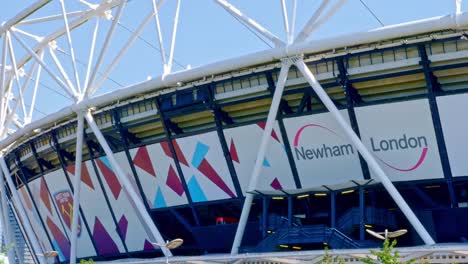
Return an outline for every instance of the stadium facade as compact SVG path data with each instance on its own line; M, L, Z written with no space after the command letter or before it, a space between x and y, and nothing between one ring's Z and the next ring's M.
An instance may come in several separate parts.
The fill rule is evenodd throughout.
M468 122L464 122L468 97L468 41L462 26L468 24L468 15L460 14L430 19L322 41L308 42L258 53L144 82L115 92L83 101L22 128L3 140L2 178L3 210L12 207L33 257L52 251L58 251L57 262L68 263L72 257L73 215L79 213L76 235L76 258L81 259L108 260L122 258L142 258L161 256L161 251L153 243L180 237L184 239L184 245L172 252L177 255L194 255L230 252L234 241L243 241L233 252L299 251L313 249L369 248L379 244L364 231L407 228L410 232L399 240L400 245L409 246L425 244L432 239L437 243L464 243L468 238L468 164L465 160L468 155ZM313 86L311 76L316 78L344 121L356 134L409 207L405 209L372 166L368 165L355 143ZM73 212L76 173L81 175L79 206ZM244 208L250 198L252 202L246 219ZM258 182L252 181L253 171L258 173ZM80 130L84 135L83 143L78 142ZM274 93L284 87L282 94ZM247 220L242 232L243 219Z

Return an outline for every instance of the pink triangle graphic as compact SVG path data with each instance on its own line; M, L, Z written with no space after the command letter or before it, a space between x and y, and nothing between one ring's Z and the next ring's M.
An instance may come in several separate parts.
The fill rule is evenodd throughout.
M273 129L271 133L271 136L279 143L281 143L277 134L274 129ZM262 122L258 122L257 125L264 130L266 125L266 122L264 121L260 121Z
M184 190L180 180L172 165L170 165L166 182L166 185L169 187L180 196L182 196L184 192Z
M155 177L156 177L156 174L152 165L146 146L144 146L139 148L133 160L134 164L151 175Z
M203 159L201 163L198 168L198 170L202 173L210 180L222 190L232 198L236 197L235 194L234 194L223 180L206 159Z
M283 188L278 179L279 178L275 178L271 183L270 185L273 189L278 190L282 190Z
M232 161L234 161L238 163L240 163L237 150L234 143L233 139L231 139L230 146L230 150L229 148L230 154Z

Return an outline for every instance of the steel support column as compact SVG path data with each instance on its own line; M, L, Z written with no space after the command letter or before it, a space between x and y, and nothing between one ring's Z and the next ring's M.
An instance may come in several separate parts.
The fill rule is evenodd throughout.
M230 153L223 130L222 118L220 115L220 111L219 106L217 106L215 102L213 92L214 94L214 86L210 85L207 90L208 92L210 107L212 109L215 120L218 135L224 156L235 188L237 196L240 200L243 196L241 186Z
M82 164L83 137L84 131L84 113L80 111L77 113L77 126L75 160L75 171L73 199L73 205L72 222L71 226L72 230L71 236L70 263L75 264L76 261L78 226L81 190Z
M336 193L335 191L331 191L330 193L331 201L331 219L330 223L332 228L335 228L336 226Z
M364 193L365 195L365 191L364 187L360 186L359 189L359 214L360 218L359 225L359 234L360 240L364 240L365 238L365 198Z
M286 129L284 124L283 115L282 111L279 111L277 115L278 125L281 133L281 137L285 147L285 150L288 160L294 181L297 189L301 189L302 188L302 184L299 177L297 167L291 149L289 140L287 134ZM271 72L270 72L266 74L269 89L271 94L273 95L275 90L275 84L272 77ZM287 104L287 102L282 100L280 104L280 108L282 108L281 105Z
M287 58L282 60L282 64L273 98L268 115L261 142L257 155L255 164L246 194L241 215L234 239L233 245L231 250L231 254L238 254L240 245L243 237L254 196L253 191L256 189L258 180L262 169L262 165L268 146L269 141L271 137L271 133L273 128L281 101L284 88L291 63L289 58Z
M371 169L375 172L376 176L382 183L390 195L419 235L426 245L436 244L433 239L419 220L398 191L385 173L377 162L375 158L359 138L342 116L339 111L310 70L301 58L295 62L295 64L301 72L305 78L322 102L338 122L355 148L359 151Z
M268 197L264 196L262 198L262 219L261 217L262 223L261 221L262 227L262 237L265 238L267 233L267 227L268 209Z
M85 116L85 117L89 126L95 135L99 143L102 147L107 157L117 176L124 187L124 189L129 197L134 203L138 209L137 213L139 213L143 219L148 228L151 230L151 234L158 244L159 243L164 244L165 242L156 226L153 221L151 217L147 211L145 206L131 184L131 183L120 166L115 158L113 153L109 145L105 139L104 136L95 122L93 117L89 111ZM165 256L173 256L169 249L162 247L161 249Z
M292 227L293 221L292 222L293 214L293 197L291 196L289 196L287 197L288 201L288 227Z
M0 165L7 182L12 194L13 200L16 205L18 209L18 212L25 228L27 234L30 239L33 249L36 254L42 254L44 253L41 248L39 244L38 240L33 231L30 223L20 199L16 188L13 182L12 177L10 173L7 165L3 156L0 159ZM37 257L40 264L46 264L46 259L42 256L37 255Z
M4 237L7 247L7 254L9 262L10 263L14 263L15 258L14 257L13 248L10 247L11 243L13 243L12 238L13 240L13 231L10 224L7 200L7 197L4 183L3 174L0 169L0 189L1 195L0 193L1 208L2 216L0 216L0 223L3 229L3 234L5 238ZM22 259L18 251L19 250L16 250L16 254L18 259L22 264ZM16 246L15 249L17 249Z
M362 101L358 93L349 80L347 70L342 57L336 60L339 71L339 82L344 89L345 94L347 103L347 110L349 117L351 126L353 130L359 138L361 138L358 124L354 108L355 107L356 99L357 98ZM369 169L367 164L360 153L358 153L361 167L364 179L371 179Z
M118 235L121 240L122 244L127 255L130 256L129 253L127 245L123 235L122 231L119 226L116 218L115 213L110 203L108 195L105 189L101 174L96 164L96 156L95 156L93 147L91 146L91 142L95 143L92 141L88 141L86 132L84 135L84 139L86 143L90 157L90 159L92 166L97 178L99 186L103 195L110 214L116 229Z
M45 176L44 171L44 170L42 167L42 165L39 160L36 148L33 141L32 143L31 141L30 145L33 155L35 161L39 169L40 175L42 178ZM53 201L54 199L51 194L47 183L44 178L43 180L47 191L47 193L52 200ZM55 202L52 202L52 205L57 215L60 215L59 210ZM66 230L66 228L62 218L59 217L60 226L61 225L63 230ZM65 236L69 239L68 235L65 231ZM19 160L18 158L19 165L20 164L21 164Z
M67 167L67 162L66 164L65 158L63 154L64 153L59 144L58 141L55 131L51 131L50 134L50 138L52 146L52 147L56 153L61 167L62 168L63 174L72 193L75 193L75 189L70 180L68 174L66 167ZM81 207L81 205L79 205L79 212L82 217L83 223L90 238L93 245L94 250L98 253L97 247L90 230L88 222L85 216ZM76 161L74 161L76 167ZM74 158L72 159L76 159L76 157L73 157ZM73 158L71 157L69 157L68 158Z
M129 151L129 142L124 130L120 117L118 110L113 110L112 112L112 116L114 121L113 124L114 126L117 130L120 136L122 141L125 154L128 161L134 177L135 182L140 193L143 199L143 202L149 214L150 208L150 207L147 200L140 181Z
M436 98L436 93L440 88L430 66L431 62L428 57L425 45L419 45L418 48L419 54L421 58L420 65L422 66L425 78L428 93L428 97L434 130L436 138L443 171L447 184L451 202L453 208L459 207L458 206L457 200L453 184L453 178L452 174L446 146L444 138L440 116Z
M185 192L190 207L196 224L198 227L200 224L198 215L194 206L193 201L186 182L182 169L180 165L179 159L175 150L172 137L170 130L167 125L166 121L167 121L161 106L158 98L156 98L155 102L162 124L166 138L167 143L171 152L176 168L178 174Z
M46 226L43 219L40 214L36 201L33 196L29 187L28 180L25 176L24 173L24 169L20 160L18 153L14 153L16 164L18 170L18 174L21 179L22 180L28 194L31 199L32 204L34 209L38 215L39 221L47 237L47 239L51 246L53 247L52 239L51 238L49 233L50 231ZM7 163L5 162L7 169L9 169ZM59 261L59 257L54 258L58 261Z

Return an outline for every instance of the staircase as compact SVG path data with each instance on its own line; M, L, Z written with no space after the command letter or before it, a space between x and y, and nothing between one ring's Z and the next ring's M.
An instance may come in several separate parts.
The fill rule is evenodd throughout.
M365 214L364 218L366 224L388 227L390 229L398 228L397 227L395 214L387 209L376 208L372 207L366 207L365 210ZM360 215L359 208L350 208L338 219L336 228L342 232L348 234L352 232L353 228L360 225Z
M360 225L360 217L359 208L350 208L338 219L336 228L330 228L325 225L318 225L298 226L286 227L282 224L278 224L275 230L274 226L270 226L269 230L274 230L274 233L269 235L258 244L253 250L257 252L266 252L275 251L279 245L286 244L300 244L327 243L332 249L358 248L367 247L374 245L374 241L354 241L349 235L353 230ZM374 225L383 226L390 228L396 228L396 218L393 212L386 209L369 207L365 209L365 223Z
M14 238L13 247L14 245L15 253L17 253L22 258L18 260L18 256L15 255L15 264L21 264L19 263L29 264L33 264L35 263L28 246L26 242L22 232L13 212L11 206L9 206L9 215L10 225L13 230Z

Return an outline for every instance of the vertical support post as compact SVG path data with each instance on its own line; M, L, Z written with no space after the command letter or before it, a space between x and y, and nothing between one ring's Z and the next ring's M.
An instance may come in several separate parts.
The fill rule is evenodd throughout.
M44 177L45 173L41 163L40 163L35 145L33 141L31 142L30 143L30 147L32 151L33 157L39 169L40 175L40 177ZM60 215L59 210L56 204L57 203L52 203L53 208L57 215ZM50 192L47 182L46 183L44 180L47 193L53 201L53 198ZM61 226L63 230L66 230L66 228L62 218L59 218L59 221ZM69 238L68 234L64 233L68 240ZM18 157L17 160L18 160L18 164L22 164L21 163ZM22 171L23 170L19 171L22 172ZM23 175L25 174L23 173L22 173Z
M24 226L27 234L30 239L31 243L36 254L44 254L41 248L39 245L38 240L33 231L30 223L20 199L16 188L12 180L11 175L8 168L6 163L4 157L0 157L0 163L1 169L7 181L7 183L12 193L13 200L17 207L20 216L23 221ZM44 256L38 256L39 264L45 264L46 262Z
M268 115L260 146L257 155L255 164L246 194L239 223L237 229L233 244L231 251L231 254L238 254L240 245L243 237L254 196L253 192L256 188L262 167L262 163L264 159L268 146L269 141L271 137L271 133L274 125L281 100L289 69L291 65L290 58L282 59L282 65L278 79L277 85L274 94Z
M286 153L291 170L294 181L297 189L301 189L302 188L302 184L299 177L296 164L291 149L290 144L284 123L282 111L280 111L277 116L278 124L281 134L282 140L284 144ZM273 95L275 89L275 85L271 72L267 72L269 73L266 73L266 77L270 93ZM281 102L280 105L281 107Z
M364 240L365 238L365 198L364 193L365 195L365 190L361 185L359 188L359 206L360 224L359 228L360 240Z
M161 106L158 98L156 98L155 101L157 108L162 124L168 145L176 167L178 174L187 197L188 202L192 212L196 225L200 227L200 224L197 212L193 204L193 201L186 182L183 172L180 165L179 159L175 150L173 141L171 133L166 123L166 118Z
M71 236L70 261L71 264L76 264L77 241L78 227L80 201L82 165L83 136L84 126L84 113L81 111L77 113L77 134L75 162L75 169L74 188L73 197L74 205L73 203L72 222L71 226L72 228Z
M354 107L355 105L355 101L352 95L354 92L357 96L357 92L350 82L347 75L347 70L342 57L336 60L339 72L338 78L340 83L344 89L347 105L347 110L350 121L350 124L353 130L360 139L360 133ZM371 179L369 169L366 163L361 154L358 153L359 157L360 164L364 179Z
M9 223L9 217L8 206L6 201L6 197L7 197L3 178L3 174L0 169L0 190L1 194L0 198L1 202L1 211L3 215L1 216L0 217L0 222L3 229L3 234L5 238L5 241L7 245L7 254L9 262L10 263L14 263L14 258L13 249L8 246L14 241L11 241L13 237L13 231L10 224ZM21 256L17 253L18 260L21 260Z
M267 198L268 197L264 196L262 198L262 237L265 238L267 233L267 226L268 208L268 203Z
M453 184L453 178L450 163L448 157L447 150L443 134L442 125L440 120L440 116L436 98L436 92L440 88L430 66L431 62L428 57L425 45L421 43L418 47L419 54L421 59L420 64L422 66L425 78L427 89L428 94L428 98L432 119L435 134L439 151L441 161L442 165L442 169L446 180L451 202L452 209L458 207L456 196Z
M214 94L215 86L211 85L207 87L208 97L211 109L212 109L215 120L217 132L226 162L236 191L237 197L241 200L243 196L242 190L239 181L230 153L223 130L223 123L221 119L220 110L216 104L214 98Z
M146 209L143 203L138 195L135 191L130 182L115 158L113 153L104 136L95 122L93 117L89 111L85 116L85 117L89 126L95 135L98 141L102 147L111 165L115 171L120 181L124 187L129 198L133 200L138 210L137 213L139 213L144 220L146 225L151 231L153 237L156 241L158 243L164 244L165 242L160 233ZM162 251L166 257L172 256L170 250L164 247L160 247Z
M292 227L293 208L293 198L292 196L288 196L288 227Z
M336 120L348 137L353 145L361 154L369 166L375 173L377 177L381 182L395 202L399 207L426 245L436 244L435 242L401 195L377 162L375 158L364 145L356 134L344 119L328 95L307 66L302 59L295 61L296 65L317 95Z
M330 193L331 201L331 227L334 228L336 227L336 193L335 191L331 191Z
M123 143L123 145L124 151L130 166L135 182L140 193L143 199L143 202L148 212L150 209L150 205L149 205L147 200L146 195L143 190L141 183L138 177L138 174L133 163L129 150L129 142L126 133L129 130L125 130L121 122L119 110L115 108L112 112L113 122L114 127L116 128L118 132Z
M50 133L50 138L52 145L52 147L56 153L57 156L61 167L63 172L63 174L72 193L74 193L75 192L74 187L68 175L67 169L67 163L63 154L63 150L62 150L57 138L56 132L57 131L53 130ZM82 217L83 222L87 232L91 238L93 237L89 227L89 225L84 213L80 204L79 208L79 212ZM95 240L91 239L95 252L98 252Z

